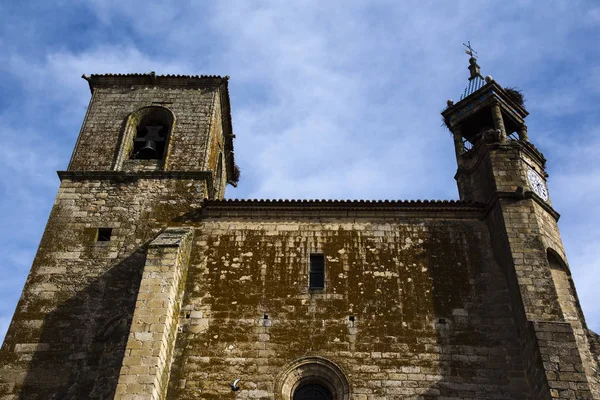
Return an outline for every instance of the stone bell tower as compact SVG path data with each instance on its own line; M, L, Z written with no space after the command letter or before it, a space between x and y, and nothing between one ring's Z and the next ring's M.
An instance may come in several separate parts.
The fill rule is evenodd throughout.
M528 113L525 109L522 95L516 89L504 88L490 76L482 77L477 61L472 52L469 62L470 76L465 90L458 103L448 100L448 106L442 113L445 122L453 136L458 168L456 178L461 199L486 204L486 218L496 260L502 269L510 292L512 310L518 329L528 380L534 390L534 399L600 398L597 365L590 352L589 335L571 277L557 224L559 215L552 206L546 183L545 158L530 141L525 123Z
M28 399L112 398L117 386L136 303L143 300L138 293L145 263L156 254L168 253L161 241L153 241L172 221L184 218L206 199L223 199L226 183L236 185L238 172L233 159L233 138L229 106L228 79L214 76L157 76L153 72L149 74L107 75L86 76L92 95L73 155L66 171L59 171L60 187L29 276L0 353L0 396L15 394ZM165 323L156 320L157 331Z

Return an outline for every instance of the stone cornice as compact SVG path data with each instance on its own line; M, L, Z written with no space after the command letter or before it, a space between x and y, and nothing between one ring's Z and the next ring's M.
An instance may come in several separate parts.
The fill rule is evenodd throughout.
M510 140L504 143L495 142L491 143L487 142L480 142L475 147L461 157L468 158L477 158L468 168L463 162L459 166L455 175L455 180L458 175L465 173L470 173L474 171L482 161L487 152L481 149L484 149L488 151L492 150L509 150L515 147L527 154L531 158L538 162L544 168L546 160L542 153L531 143L519 140Z
M557 221L560 219L560 215L553 207L532 191L518 191L514 192L496 192L495 196L494 196L486 206L485 214L487 215L496 204L499 200L505 199L517 201L526 199L530 199L534 201L547 212Z
M499 103L503 105L504 110L510 114L516 120L522 122L525 117L529 114L522 106L513 101L503 88L496 81L491 81L465 98L442 111L443 117L453 125L458 123L468 116L473 114L483 107L491 103Z
M61 181L65 179L76 180L113 180L132 181L142 179L189 179L204 180L212 183L212 171L141 171L137 172L121 171L56 171Z
M382 219L415 218L477 219L483 219L485 211L485 206L481 204L456 201L395 201L381 200L377 201L351 200L211 200L205 199L199 212L198 219L207 218L221 218L225 217L258 219L288 217L299 218L373 218Z
M91 76L81 75L88 82L92 94L95 87L128 86L158 86L196 89L213 86L219 86L224 83L226 84L229 78L228 76L224 77L212 75L157 75L153 72L149 73L119 74L92 74Z

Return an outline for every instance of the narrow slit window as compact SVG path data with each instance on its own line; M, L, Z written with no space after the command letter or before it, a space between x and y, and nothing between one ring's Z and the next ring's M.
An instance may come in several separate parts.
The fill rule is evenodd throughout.
M110 241L112 233L112 228L98 228L97 237L97 241L102 242L106 241Z
M325 281L324 258L324 254L310 254L310 264L309 285L309 289L323 289Z

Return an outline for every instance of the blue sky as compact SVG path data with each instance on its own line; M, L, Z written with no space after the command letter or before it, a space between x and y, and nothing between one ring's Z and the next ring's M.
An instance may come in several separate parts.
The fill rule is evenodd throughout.
M0 49L0 137L3 151L0 160L0 266L0 339L4 335L22 289L59 184L55 170L65 170L91 94L81 74L143 72L229 75L237 161L243 173L239 188L228 187L229 198L457 199L454 151L449 133L442 127L440 113L448 99L458 100L468 78L467 59L461 44L469 39L478 52L483 75L491 75L502 85L519 87L527 98L529 138L547 156L550 194L554 207L563 215L559 224L578 292L590 328L600 332L598 261L600 257L600 165L597 160L600 153L600 6L598 2L520 1L505 2L485 1L287 1L168 1L66 0L59 1L0 2Z

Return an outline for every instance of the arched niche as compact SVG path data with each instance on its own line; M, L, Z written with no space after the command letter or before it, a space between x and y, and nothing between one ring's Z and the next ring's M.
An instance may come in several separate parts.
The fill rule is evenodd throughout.
M311 390L333 400L350 400L350 387L346 376L340 367L334 363L324 358L316 357L306 357L293 362L283 369L278 377L275 390L276 398L280 400L295 400L295 395L298 397L307 394Z
M115 169L130 169L135 170L160 169L165 167L168 156L168 149L172 131L175 120L173 113L167 108L159 106L149 106L137 110L129 115L126 121L122 136L121 147L117 160Z
M570 272L566 264L557 252L551 249L547 249L547 258L549 263L553 281L557 293L558 299L565 321L570 322L579 321L579 314L574 287Z
M223 157L221 152L218 156L217 167L215 173L214 193L214 197L218 199L222 199L224 197L224 193L223 193L225 185L223 181Z

